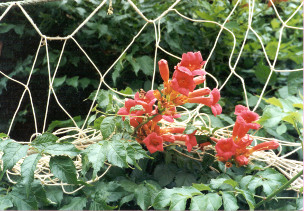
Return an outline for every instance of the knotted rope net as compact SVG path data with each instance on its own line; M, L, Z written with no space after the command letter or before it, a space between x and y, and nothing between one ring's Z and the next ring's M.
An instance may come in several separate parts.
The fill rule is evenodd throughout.
M132 97L134 96L119 92L107 84L107 77L113 72L114 67L127 52L146 27L151 24L154 26L155 41L155 49L154 64L151 90L155 80L157 58L158 52L161 51L178 59L182 59L160 45L162 34L160 27L164 18L170 13L174 14L181 19L202 24L207 23L216 25L220 27L213 46L209 54L203 67L205 69L218 44L220 38L224 31L228 32L233 38L233 46L230 53L228 65L231 72L219 88L219 82L211 73L207 72L207 80L214 80L216 87L220 90L224 88L233 75L237 77L243 89L246 106L249 107L248 96L246 85L246 81L235 71L243 52L244 48L249 32L252 32L257 38L261 47L270 70L267 79L259 96L258 100L252 111L256 110L260 104L271 77L274 72L289 72L302 71L302 66L298 69L286 70L280 70L276 68L282 40L283 31L287 29L298 30L303 30L303 28L289 25L288 24L296 14L300 13L303 6L303 0L297 7L287 20L283 20L278 11L276 6L272 0L270 0L274 13L281 24L279 31L278 43L276 50L275 58L271 62L264 46L263 39L252 26L252 21L254 17L255 0L248 0L248 12L247 16L248 26L241 45L241 47L233 64L232 60L236 46L236 37L234 33L225 26L240 4L241 0L237 1L224 22L220 23L215 21L199 19L193 19L182 14L175 8L181 1L177 0L159 16L154 19L148 19L145 15L132 0L127 0L128 3L145 23L133 38L128 45L110 66L103 72L99 68L84 49L74 37L90 20L99 11L106 8L109 14L113 13L113 9L110 0L110 7L106 4L108 0L103 0L79 25L71 34L62 37L58 36L49 36L42 33L25 8L24 5L40 2L46 2L51 0L33 0L29 1L20 1L0 3L0 7L7 7L0 17L0 23L13 7L18 7L24 16L39 35L40 41L34 58L32 62L32 67L27 79L26 83L17 80L1 71L0 72L1 77L5 77L24 88L8 130L7 134L10 134L15 120L20 108L26 94L28 94L33 115L35 130L31 139L26 142L18 142L26 145L31 143L32 139L46 131L47 123L47 119L50 114L49 107L51 95L53 95L58 105L67 116L74 123L74 127L61 128L52 133L60 136L59 142L68 139L79 149L84 149L90 145L102 140L102 136L100 131L85 127L96 103L97 97L101 91L101 86L105 85L108 89L117 94L126 97ZM59 66L68 40L72 41L80 50L99 75L99 82L97 90L82 126L78 126L75 121L62 104L58 98L53 85L55 79L60 70ZM49 86L43 125L41 132L38 129L35 106L31 91L29 87L37 60L39 52L43 47L45 48L48 74L48 84ZM265 162L270 166L275 167L290 179L300 171L302 170L302 162L286 158L291 154L302 149L300 143L292 143L282 140L277 140L280 144L280 149L285 146L293 147L295 149L280 157L281 149L278 154L271 151L266 151L255 152L250 158ZM64 187L70 184L64 183L54 177L50 170L49 165L50 155L43 155L39 161L35 173L35 178L40 180L43 185L61 186L64 192L70 194L80 190L82 186L71 192L66 191ZM180 114L188 116L183 122L177 122L170 124L161 122L167 126L184 126L192 119L195 126L204 126L212 130L211 123L211 119L205 114L200 112L201 105L200 105L192 110L184 109ZM53 40L62 41L63 43L55 69L51 70L49 51L49 42ZM6 174L11 183L17 183L9 176L14 175L21 175L21 165L24 158L16 164L12 170L7 170ZM231 136L233 125L216 130L215 136L226 138ZM303 182L303 178L298 178L292 185L292 189L299 190L302 186ZM79 173L82 167L80 154L73 160L77 170ZM105 163L109 166L104 173L86 183L91 183L98 180L107 173L112 165ZM255 142L260 141L268 141L268 138L251 135ZM191 151L199 155L198 148L195 148ZM114 96L114 100L120 100ZM74 135L68 135L73 132Z

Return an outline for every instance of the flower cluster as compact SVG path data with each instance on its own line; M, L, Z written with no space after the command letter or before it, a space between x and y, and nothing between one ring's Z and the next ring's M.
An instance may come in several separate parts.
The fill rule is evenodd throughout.
M126 99L124 107L120 108L117 114L122 115L123 120L125 120L125 116L130 116L130 123L135 129L134 135L139 143L144 143L151 154L157 151L163 151L163 142L171 142L180 141L184 142L189 153L197 143L195 136L195 131L191 134L183 134L185 128L180 127L172 128L160 128L158 122L162 119L169 122L174 122L174 118L179 118L180 116L177 112L176 107L188 103L196 103L203 104L210 107L214 116L221 114L222 108L218 103L220 97L220 93L218 89L210 90L208 87L195 90L197 86L205 81L205 76L206 72L202 70L204 63L200 52L189 52L182 55L182 60L174 68L172 79L170 81L170 73L168 63L167 61L163 59L158 62L160 74L163 80L164 88L161 90L151 90L147 92L141 90L135 94L134 100L132 99Z
M253 140L247 133L251 129L259 129L260 125L253 122L258 121L259 115L254 112L250 111L247 107L240 105L235 106L235 113L237 117L233 130L232 137L218 140L219 139L212 138L212 140L216 142L215 148L217 153L216 156L219 161L226 162L226 166L231 166L231 163L228 161L235 161L238 166L247 165L249 161L249 157L253 152L258 151L264 150L277 149L279 146L278 142L272 141L261 143L249 149L248 148L251 144Z

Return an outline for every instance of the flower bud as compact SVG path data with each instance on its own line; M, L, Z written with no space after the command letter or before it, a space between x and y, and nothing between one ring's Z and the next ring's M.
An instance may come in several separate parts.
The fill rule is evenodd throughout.
M162 78L165 83L168 82L169 78L169 69L168 64L166 60L163 59L158 62L159 68L160 73Z

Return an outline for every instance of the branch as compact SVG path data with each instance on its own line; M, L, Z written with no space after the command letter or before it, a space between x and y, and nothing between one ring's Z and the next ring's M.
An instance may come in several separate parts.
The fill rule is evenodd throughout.
M263 204L270 200L279 193L284 190L293 182L299 177L303 174L303 170L296 175L290 180L287 182L282 186L276 190L271 194L264 200L260 201L257 205L256 203L255 209L262 205Z

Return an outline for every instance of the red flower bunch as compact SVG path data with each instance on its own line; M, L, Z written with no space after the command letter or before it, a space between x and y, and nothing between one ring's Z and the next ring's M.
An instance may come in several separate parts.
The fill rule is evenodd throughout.
M247 149L251 144L253 140L247 133L251 129L259 129L260 125L253 122L259 119L259 115L254 112L250 111L247 107L240 105L235 106L235 114L237 115L237 119L234 126L233 133L231 138L222 139L218 140L219 139L212 138L216 143L215 149L217 153L216 155L218 160L224 162L235 161L239 167L240 166L247 165L249 161L249 157L253 152L258 151L264 150L277 149L279 146L278 142L272 141L261 143L249 149Z
M150 152L163 151L163 141L169 142L180 141L184 142L189 152L197 145L195 134L196 131L191 134L183 134L185 128L169 128L161 129L157 124L162 119L169 122L174 122L174 119L181 117L177 113L176 106L182 105L186 103L198 103L203 104L211 108L212 112L215 116L221 114L222 109L218 102L220 98L220 93L218 89L213 89L212 91L208 88L202 88L195 90L196 86L204 82L206 73L202 69L205 62L203 60L200 52L189 52L182 55L182 60L174 67L175 71L173 73L172 80L170 80L170 75L167 61L163 59L158 62L160 74L164 82L164 88L161 90L151 90L147 92L141 91L136 93L134 99L126 99L124 107L120 108L117 114L122 116L123 120L125 120L125 116L130 116L130 125L134 127L135 129L134 135L139 143L144 143ZM157 106L155 104L157 100Z

